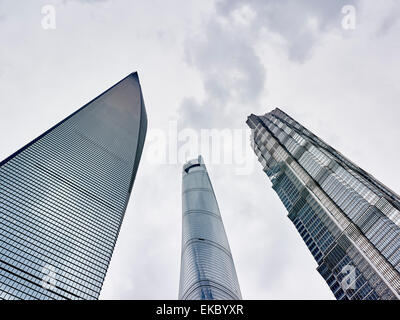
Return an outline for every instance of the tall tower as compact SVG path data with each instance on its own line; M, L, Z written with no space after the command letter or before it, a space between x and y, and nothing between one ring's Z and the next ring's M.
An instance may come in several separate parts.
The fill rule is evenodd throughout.
M182 250L179 299L188 300L241 300L241 294L232 256L212 185L202 158L200 155L197 159L190 161L183 166L182 197L182 210L183 214L182 233Z
M399 299L400 291L400 197L392 191L308 130L281 110L277 109L262 116L249 115L247 123L253 131L252 146L272 184L273 188L288 211L288 216L295 226L318 264L317 269L327 283L337 299Z
M97 299L110 261L128 202L139 163L146 134L147 118L137 73L132 73L115 85L31 142L0 163L0 298L7 299Z

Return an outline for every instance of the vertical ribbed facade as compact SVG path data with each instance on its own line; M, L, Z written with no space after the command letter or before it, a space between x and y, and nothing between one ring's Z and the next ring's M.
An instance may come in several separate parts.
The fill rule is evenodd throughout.
M186 300L238 300L242 298L231 252L211 182L202 158L200 155L197 159L187 162L183 167L182 188L182 211L183 215L182 228L182 248L179 299Z
M140 86L137 74L133 73L90 102L5 160L0 163L0 299L97 299L113 252L138 167L147 128L147 119Z
M317 269L327 283L337 299L399 299L400 291L400 197L312 133L281 110L277 109L262 116L249 115L247 123L253 131L251 144L256 154L271 182L273 188L288 211L288 216L295 226L318 264Z

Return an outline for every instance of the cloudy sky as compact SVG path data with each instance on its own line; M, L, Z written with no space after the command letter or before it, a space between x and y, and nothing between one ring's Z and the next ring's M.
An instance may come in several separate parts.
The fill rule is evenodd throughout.
M250 113L263 114L278 106L395 191L400 192L398 163L400 81L400 3L395 0L376 1L372 0L261 0L247 1L235 0L171 1L94 0L24 1L0 0L0 158L3 159L131 72L138 70L149 119L148 137L126 215L101 295L102 299L176 299L178 295L181 235L181 163L158 163L152 159L155 144L154 133L165 132L167 145L175 138L167 133L171 123L177 123L178 129L246 129L245 120ZM244 175L237 175L237 164L216 163L208 167L232 250L243 297L249 299L333 299L329 289L315 269L316 264L292 224L246 141L250 170ZM50 28L42 10L48 4L55 10L55 29ZM349 11L342 12L343 6L353 6L356 20L348 20Z

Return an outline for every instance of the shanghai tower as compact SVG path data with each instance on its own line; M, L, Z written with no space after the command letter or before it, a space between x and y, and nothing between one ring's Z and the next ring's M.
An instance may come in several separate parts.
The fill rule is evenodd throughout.
M200 156L196 159L188 162L183 166L182 189L182 210L183 214L182 229L182 248L179 299L184 300L241 300L241 295L239 285L231 252L213 188L202 157Z
M400 197L391 190L311 132L280 109L276 109L262 116L250 115L247 121L248 126L252 129L252 146L266 174L272 182L272 186L287 210L289 218L293 223L318 265L317 270L324 279L337 299L342 300L395 300L400 298Z
M140 85L137 73L132 73L109 89L0 163L0 299L97 299L99 295L114 248L132 189L140 159L147 129L147 119Z

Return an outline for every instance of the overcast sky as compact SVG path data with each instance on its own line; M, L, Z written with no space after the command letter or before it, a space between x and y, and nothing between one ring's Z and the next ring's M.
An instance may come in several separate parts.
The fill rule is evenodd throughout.
M246 129L245 119L250 113L263 114L279 107L396 192L400 192L399 154L400 46L400 3L395 0L376 1L372 0L348 1L337 0L177 1L88 0L30 1L0 0L0 158L3 159L118 81L131 72L138 70L148 115L148 135L157 130L166 132L171 121L177 121L178 128L219 128ZM206 164L216 193L235 263L243 297L249 299L332 299L333 295L316 270L317 265L295 229L255 156L251 152L252 169L247 175L238 175L235 165ZM181 241L181 164L158 164L151 160L150 150L155 141L147 139L130 201L101 295L102 299L176 299L178 294ZM53 5L56 15L56 29L43 29L41 9L45 5ZM343 29L343 5L352 5L356 10L355 29Z

